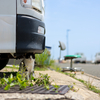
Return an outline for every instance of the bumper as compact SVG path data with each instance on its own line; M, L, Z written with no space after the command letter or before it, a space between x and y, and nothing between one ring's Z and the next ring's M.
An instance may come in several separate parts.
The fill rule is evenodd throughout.
M35 18L27 16L21 15L17 15L17 19L16 34L16 53L34 53L34 54L38 53L42 53L44 51L45 47L45 36L41 34L38 33L38 26L43 26L41 27L45 28L45 24L41 21Z

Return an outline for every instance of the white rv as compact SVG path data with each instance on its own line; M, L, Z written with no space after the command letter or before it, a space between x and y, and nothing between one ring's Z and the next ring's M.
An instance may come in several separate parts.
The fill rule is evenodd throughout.
M44 51L45 47L45 35L44 37L45 32L44 15L44 1L42 0L0 0L0 69L4 68L8 62L9 59L19 59L25 57L27 56L25 55L30 55L34 56L37 53L41 53Z
M82 57L80 58L76 58L74 59L74 63L86 63L86 58L84 54L82 53L77 53L74 55L80 55Z
M94 61L95 64L99 64L100 62L100 52L99 52L97 53L96 53Z

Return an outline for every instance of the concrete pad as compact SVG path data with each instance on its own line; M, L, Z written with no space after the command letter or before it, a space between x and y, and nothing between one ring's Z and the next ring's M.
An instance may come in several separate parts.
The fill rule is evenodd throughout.
M92 100L100 100L99 94L93 92L87 89L85 85L82 83L64 74L54 71L36 71L35 74L36 75L40 74L38 73L48 74L50 76L50 80L54 80L54 82L58 85L73 85L75 89L79 90L76 92L71 91L73 90L69 90L72 92L66 93L66 96L70 96L70 97L75 99L76 100L87 100L91 97L92 98L93 96L94 99Z

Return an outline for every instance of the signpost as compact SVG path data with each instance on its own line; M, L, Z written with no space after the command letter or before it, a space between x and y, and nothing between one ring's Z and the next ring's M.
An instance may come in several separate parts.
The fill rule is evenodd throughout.
M61 50L65 50L66 48L65 44L63 42L59 41L60 46L59 44L60 49L60 53L59 60L60 62L61 56Z

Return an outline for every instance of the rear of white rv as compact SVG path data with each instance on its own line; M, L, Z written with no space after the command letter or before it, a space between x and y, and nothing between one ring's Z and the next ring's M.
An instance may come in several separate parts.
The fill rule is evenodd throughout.
M0 0L0 69L2 69L7 63L10 57L11 58L19 59L21 58L27 54L30 53L36 54L37 53L41 53L44 51L45 47L45 35L44 37L45 32L44 15L44 1L42 0Z

